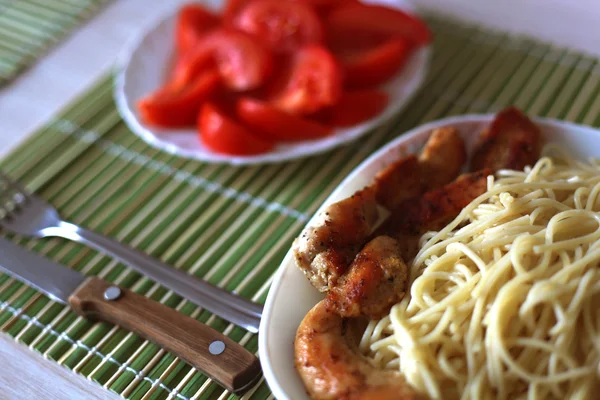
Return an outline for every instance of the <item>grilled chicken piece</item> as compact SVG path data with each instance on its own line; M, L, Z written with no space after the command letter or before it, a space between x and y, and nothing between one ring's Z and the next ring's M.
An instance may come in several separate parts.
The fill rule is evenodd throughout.
M423 193L426 188L454 179L452 175L458 173L464 161L464 144L454 129L439 129L434 131L424 148L420 158L412 155L403 158L392 164L378 174L372 185L356 193L352 197L331 205L321 213L316 222L304 230L299 238L294 242L293 249L297 265L304 273L315 288L321 292L327 292L346 271L360 250L369 239L379 215L377 208L378 203L392 211L405 201ZM422 170L433 177L434 183L424 184Z
M387 236L379 236L367 243L358 254L346 273L340 278L335 286L331 288L326 298L327 305L329 309L344 317L366 316L375 319L383 317L389 310L391 306L399 301L404 295L405 287L408 274L408 268L401 258L398 244L395 239Z
M322 292L326 292L346 270L370 234L378 217L377 206L372 188L366 188L356 193L352 196L337 203L332 204L323 211L314 225L307 228L293 244L296 263L305 274L313 286Z
M326 301L329 308L344 317L364 316L376 319L381 317L404 296L408 270L406 263L414 257L418 250L418 243L422 234L431 230L439 230L458 215L465 206L487 190L487 177L492 171L486 170L461 176L449 184L406 201L396 208L383 226L374 234L374 238L361 250L343 275L339 276L335 284L330 286Z
M497 114L490 127L481 134L479 142L471 162L471 170L478 170L488 168L494 171L501 169L523 170L525 166L532 166L538 160L541 150L541 134L539 128L517 109L512 107L504 110Z
M487 176L491 174L491 169L462 175L452 182L440 188L428 192L421 196L406 201L394 210L384 225L378 229L376 234L386 234L396 238L399 244L402 259L408 262L416 255L419 239L423 233L433 230L439 230L453 219L472 201L487 190Z
M419 157L419 164L421 168L421 178L423 185L423 191L431 190L442 186L456 179L467 160L467 155L464 142L455 128L449 127L443 127L433 131Z
M410 233L416 233L424 226L430 226L435 223L444 225L456 216L466 206L477 197L485 192L487 187L487 176L493 172L489 169L461 175L454 181L440 188L428 192L417 198L406 201L394 210L386 222L386 230Z
M402 158L387 167L376 175L373 185L376 195L377 202L390 210L394 209L403 201L448 183L456 178L465 164L467 156L464 142L458 134L457 130L453 128L438 128L433 131L418 158L413 154Z
M374 189L377 202L389 210L393 209L404 200L419 195L423 188L421 176L421 167L417 157L414 155L409 155L398 160L377 174L372 185Z
M345 319L328 309L325 301L320 301L305 317L297 331L294 345L295 365L311 398L315 400L420 400L425 399L408 385L399 372L377 369L358 352L358 343L366 325L362 319Z

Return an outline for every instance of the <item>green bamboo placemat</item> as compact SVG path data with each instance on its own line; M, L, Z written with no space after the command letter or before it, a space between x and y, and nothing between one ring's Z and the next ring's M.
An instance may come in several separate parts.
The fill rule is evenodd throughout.
M21 72L30 66L52 46L62 39L95 13L110 0L0 0L0 87L12 80Z
M312 158L275 165L244 167L205 164L174 157L148 146L129 131L117 113L112 97L112 80L108 76L0 163L2 168L55 205L66 219L126 242L181 269L257 301L264 302L273 274L295 237L312 214L343 178L370 153L412 127L441 117L469 113L492 112L512 103L532 115L541 115L597 126L600 121L600 68L597 59L523 38L513 37L432 17L430 22L436 34L430 72L424 86L408 107L389 123L351 145ZM88 322L7 275L0 275L0 326L3 331L47 357L130 399L214 399L235 398L192 368L153 345L124 330L109 324ZM216 318L120 264L82 246L59 239L35 240L15 239L32 250L91 275L98 275L176 308L221 330L253 351L257 351L257 337ZM244 398L259 399L273 398L263 381Z

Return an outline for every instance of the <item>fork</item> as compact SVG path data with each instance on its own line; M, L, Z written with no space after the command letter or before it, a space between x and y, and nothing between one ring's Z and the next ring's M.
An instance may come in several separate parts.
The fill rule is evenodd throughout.
M56 209L41 198L29 192L22 186L0 171L0 227L12 233L39 238L52 237L60 237L84 244L110 256L126 264L188 300L193 302L214 314L254 333L258 332L262 310L262 306L220 288L167 265L131 247L110 238L65 221L61 219Z

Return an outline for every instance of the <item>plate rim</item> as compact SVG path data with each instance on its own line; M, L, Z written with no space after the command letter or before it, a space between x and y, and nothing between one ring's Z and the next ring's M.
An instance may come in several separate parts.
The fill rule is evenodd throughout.
M409 142L418 136L424 135L434 129L460 123L478 123L483 124L488 123L495 117L496 113L487 113L485 114L467 114L442 118L419 125L403 133L370 155L352 170L329 195L309 219L302 229L308 227L315 219L320 212L331 203L350 181L354 180L361 172L373 163L377 162L383 156L396 148L401 148L405 142ZM269 325L272 315L276 297L284 279L284 275L289 268L290 262L293 258L291 245L290 248L282 260L276 271L266 299L259 329L259 357L265 379L274 396L279 400L290 399L284 390L279 378L272 365L272 358L269 346L269 336L265 333L269 331ZM593 135L600 137L600 129L585 125L553 118L541 117L529 117L535 123L543 126L565 130L575 130L586 131Z

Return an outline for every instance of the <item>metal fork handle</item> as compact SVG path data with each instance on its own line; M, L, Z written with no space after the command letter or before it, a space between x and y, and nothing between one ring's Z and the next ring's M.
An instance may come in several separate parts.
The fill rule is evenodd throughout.
M138 272L142 273L186 299L223 318L254 333L258 332L263 306L243 298L167 265L133 248L97 233L67 222L61 221L58 228L45 233L54 236L58 236L85 244L101 252L109 255L128 265Z

